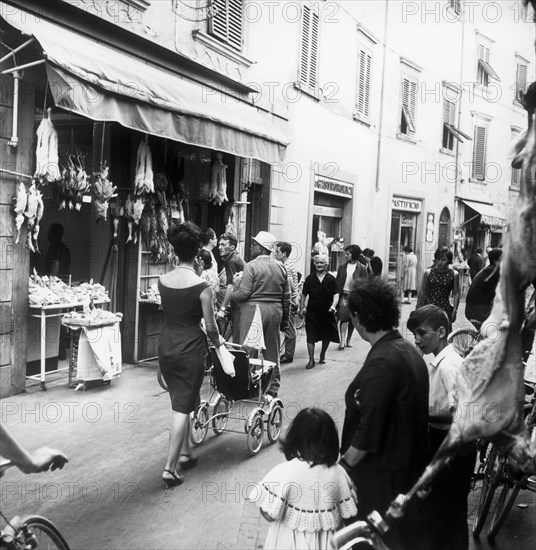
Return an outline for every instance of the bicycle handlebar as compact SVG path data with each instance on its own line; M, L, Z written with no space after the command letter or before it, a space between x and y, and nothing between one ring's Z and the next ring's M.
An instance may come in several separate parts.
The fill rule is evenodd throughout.
M348 550L357 544L367 544L376 550L389 550L383 541L382 536L386 534L389 529L389 527L378 512L375 511L368 515L366 521L357 521L339 530L332 536L331 543L333 549L340 550Z

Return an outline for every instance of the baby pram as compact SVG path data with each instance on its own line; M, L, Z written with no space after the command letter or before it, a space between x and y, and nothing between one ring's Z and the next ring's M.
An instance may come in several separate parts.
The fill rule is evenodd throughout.
M262 447L265 424L268 440L272 443L278 439L281 433L283 418L283 404L279 398L273 398L265 393L269 386L275 364L262 358L256 359L250 358L245 347L237 344L225 343L226 347L234 357L235 376L231 377L224 372L215 349L211 347L212 365L208 372L211 388L209 398L201 401L192 416L190 424L190 441L193 446L199 445L205 440L210 423L215 434L219 435L226 430L229 419L244 422L244 430L247 436L247 445L251 455L256 455ZM237 401L251 406L244 407L232 407ZM227 429L232 432L243 433L239 430Z

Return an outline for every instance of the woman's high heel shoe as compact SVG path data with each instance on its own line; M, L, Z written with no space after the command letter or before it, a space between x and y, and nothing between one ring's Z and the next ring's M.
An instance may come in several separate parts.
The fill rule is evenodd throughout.
M171 470L165 469L162 478L168 489L179 485L184 482L184 477Z

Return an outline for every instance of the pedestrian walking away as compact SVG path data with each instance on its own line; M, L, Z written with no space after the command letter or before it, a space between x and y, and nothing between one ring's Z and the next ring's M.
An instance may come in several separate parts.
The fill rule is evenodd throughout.
M407 246L402 250L404 251L403 270L402 278L403 282L404 303L410 304L412 299L417 295L417 269L418 259L411 246Z
M286 269L281 263L272 260L271 253L277 239L267 231L261 231L251 240L251 255L253 259L244 266L243 276L238 287L231 293L231 303L239 305L240 309L240 319L237 343L243 343L250 329L255 313L255 307L259 306L262 319L262 327L266 347L264 358L275 363L269 388L266 393L273 397L277 396L280 385L279 355L280 351L280 331L286 331L290 312L290 284Z
M432 451L435 454L446 436L453 419L453 413L457 406L457 377L462 363L462 359L447 339L450 325L447 315L443 310L433 305L426 305L410 314L407 324L409 330L414 334L416 346L425 354L433 353L434 357L430 364L429 429ZM475 441L463 446L452 460L439 473L432 483L430 492L425 501L427 517L434 550L468 550L469 540L467 520L468 510L468 497L477 454Z
M482 248L477 248L469 258L467 261L469 267L470 273L471 282L477 274L484 266L484 260L482 255L483 251ZM488 258L489 260L489 253Z
M208 352L207 334L215 348L222 345L216 322L213 304L213 292L209 283L198 276L194 268L194 262L201 248L201 234L199 228L190 221L170 228L167 235L178 259L178 264L174 270L160 277L159 284L163 313L163 324L160 335L158 352L160 370L169 390L172 410L172 416L169 438L168 453L162 479L168 488L181 484L185 480L177 469L185 469L195 465L197 459L191 456L188 434L190 413L194 411L199 401L199 393L204 377L206 357ZM202 317L205 321L206 335L200 324Z
M263 548L277 550L296 550L300 549L323 550L329 548L331 535L343 525L343 521L355 517L357 512L355 488L344 468L337 464L339 439L335 423L329 413L317 408L306 408L299 411L288 429L282 448L287 461L276 466L250 491L249 500L257 503L263 517L271 523Z
M285 333L284 342L284 352L280 358L280 364L293 363L296 344L296 339L297 335L295 321L295 315L298 310L299 305L298 278L298 272L296 266L289 258L292 251L292 245L287 242L281 241L276 243L274 250L274 258L283 264L287 272L291 289L291 298L289 320Z
M329 263L328 256L319 254L315 257L314 264L317 273L312 273L306 278L302 291L300 314L305 317L305 323L308 355L309 359L305 369L314 368L316 364L314 358L315 345L316 341L322 341L319 363L324 364L327 350L330 342L339 342L335 313L339 298L339 294L336 280L327 270Z
M341 441L341 462L347 469L356 486L358 501L358 518L363 520L374 510L384 515L393 500L400 494L408 491L423 471L431 456L428 432L428 400L429 384L427 367L416 347L404 339L395 327L399 324L400 314L395 288L379 277L373 277L355 286L350 293L348 303L356 329L362 338L372 345L362 367L349 385L345 395L346 410ZM416 499L410 506L402 519L393 526L386 540L387 547L394 549L431 549L427 542L427 532L422 519L422 504Z

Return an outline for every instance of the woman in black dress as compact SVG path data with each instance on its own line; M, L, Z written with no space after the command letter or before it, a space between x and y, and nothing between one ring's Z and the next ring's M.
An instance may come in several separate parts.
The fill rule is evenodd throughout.
M314 260L315 273L311 273L306 279L302 291L301 316L305 315L307 344L309 359L306 369L312 369L315 365L314 356L315 342L322 341L319 363L324 365L326 352L330 341L339 343L339 337L335 313L339 297L339 292L336 280L327 270L329 263L329 257L319 253Z
M201 248L201 236L199 228L193 223L188 222L171 228L168 232L167 236L178 258L178 265L174 270L160 277L159 284L163 313L163 324L159 341L159 366L169 390L171 401L172 413L167 460L162 477L168 488L181 484L185 478L177 473L177 466L183 469L195 465L195 460L191 456L188 440L189 416L199 402L199 394L204 374L205 362L208 351L206 335L201 326L201 319L205 318L206 332L214 346L220 346L223 342L218 331L213 308L213 292L210 284L200 278L194 268L194 261Z

